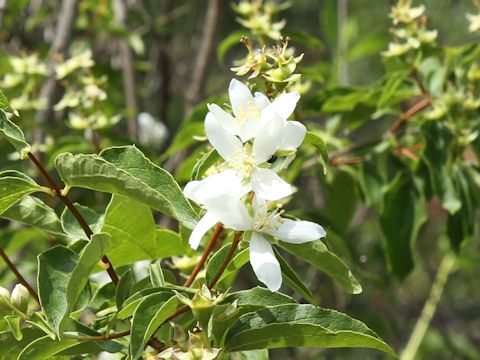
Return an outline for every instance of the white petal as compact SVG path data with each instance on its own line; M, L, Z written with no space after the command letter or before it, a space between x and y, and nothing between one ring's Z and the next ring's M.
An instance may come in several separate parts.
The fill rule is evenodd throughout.
M266 239L260 234L256 232L253 232L249 247L250 257L250 262L258 280L265 284L271 291L278 291L282 282L281 269L279 263L274 254L272 247Z
M284 93L279 96L268 106L267 110L272 110L282 117L285 121L294 111L297 103L300 98L300 94L297 92L291 92L289 93Z
M187 183L184 189L185 196L199 204L205 204L206 199L214 197L220 196L234 192L238 192L242 186L242 178L237 175L234 170L227 170L218 174L212 175L199 181L191 181Z
M296 221L289 219L283 218L282 220L283 222L277 230L264 231L267 233L281 240L286 242L295 244L299 244L316 240L325 237L326 233L322 226L312 222L306 221Z
M192 249L196 250L199 245L201 240L208 230L217 224L219 220L209 212L206 212L204 216L200 220L195 227L192 232L189 239L189 244Z
M257 135L262 125L262 123L260 119L249 118L245 118L243 123L239 128L239 134L238 134L241 139L243 143L249 140Z
M236 79L232 79L229 86L229 95L230 101L234 115L237 116L240 112L240 108L247 109L249 102L253 103L253 98L249 89L246 85Z
M254 168L250 179L253 191L255 192L255 195L260 197L266 200L278 200L287 197L293 193L292 188L288 183L279 177L276 173L269 169L259 168Z
M279 116L273 112L269 112L262 115L263 124L253 142L252 153L256 164L260 164L267 161L275 152L279 147L283 138L284 120Z
M254 103L257 108L261 111L270 105L270 102L267 96L262 93L258 92L257 91L254 95Z
M209 199L206 200L205 207L211 214L219 219L219 221L228 227L240 231L245 231L253 229L253 220L249 214L246 207L240 198L239 198L230 194Z
M226 131L212 113L209 112L205 119L205 130L209 141L219 154L221 156L226 160L230 158L235 151L243 151L243 147L241 141L235 136Z
M239 128L238 124L233 116L229 114L217 105L215 104L207 104L209 111L213 114L220 124L221 125L232 134L234 135L238 135L239 133Z
M295 150L300 146L304 139L307 131L306 127L302 124L296 121L287 121L284 130L283 136L282 143L279 150Z

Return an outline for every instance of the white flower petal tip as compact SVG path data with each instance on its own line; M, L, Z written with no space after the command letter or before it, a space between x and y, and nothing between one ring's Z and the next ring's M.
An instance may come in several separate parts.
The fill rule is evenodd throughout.
M210 213L208 211L200 220L195 227L192 232L189 239L189 245L193 250L197 250L203 237L208 231L208 230L214 226L218 223L218 219Z
M272 111L276 113L281 116L284 120L288 119L293 113L298 102L300 98L300 94L297 92L286 93L282 94L275 99L273 101L266 109L268 111Z
M277 229L273 229L268 231L269 234L285 242L295 244L299 244L309 242L320 239L326 236L326 233L323 227L313 222L307 221L296 221L289 219L283 218L280 224Z
M253 232L250 244L250 262L255 274L259 281L265 284L270 291L274 292L280 289L282 282L281 268L278 261L275 256L271 245L260 233Z
M274 172L272 170L261 168L254 168L251 176L251 180L252 188L256 195L257 196L263 199L273 201L282 199L293 194L293 190L292 186L282 179Z
M230 101L234 115L237 116L240 114L242 108L245 109L247 108L249 103L253 103L253 97L249 89L245 84L241 82L236 79L232 79L229 86L229 95Z
M303 142L307 132L307 130L305 126L299 122L295 121L287 121L284 130L282 141L279 150L292 151L297 149Z
M227 170L218 174L212 175L202 180L195 180L187 183L184 189L185 196L190 199L201 205L203 205L207 199L233 193L243 194L246 190L243 189L242 178L237 175L234 170Z
M209 141L212 145L217 151L220 155L220 156L226 160L230 158L234 152L240 152L244 150L242 144L238 138L230 133L223 127L215 116L209 111L205 119L205 130Z

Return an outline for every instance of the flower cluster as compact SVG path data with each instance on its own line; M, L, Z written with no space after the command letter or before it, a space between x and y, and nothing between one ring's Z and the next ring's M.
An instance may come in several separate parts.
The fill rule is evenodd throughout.
M398 2L392 9L390 16L395 27L391 31L395 37L395 41L390 43L387 51L381 52L384 57L396 57L406 54L412 50L416 50L423 45L431 45L435 44L438 35L437 30L428 30L426 27L426 19L424 15L425 6L421 5L417 7L411 7L411 0L404 0Z
M205 119L205 129L208 140L224 161L216 167L217 173L198 181L189 181L184 190L186 196L200 205L206 212L191 234L189 242L192 248L197 249L202 238L209 229L220 222L233 230L246 232L244 238L250 241L250 262L257 278L273 291L280 289L282 280L280 266L274 254L271 244L275 238L288 243L298 244L319 239L325 236L325 231L320 225L307 221L296 221L282 217L283 212L279 201L293 194L293 188L276 173L289 165L306 134L306 129L300 122L287 120L292 114L300 97L297 92L283 93L271 102L264 94L256 92L253 96L248 87L234 78L229 85L229 94L233 115L214 104L208 104L209 112Z

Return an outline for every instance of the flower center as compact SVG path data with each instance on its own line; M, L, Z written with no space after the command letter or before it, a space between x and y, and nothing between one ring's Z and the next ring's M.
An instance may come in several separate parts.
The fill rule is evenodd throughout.
M236 120L239 125L243 125L247 119L256 119L256 120L260 119L260 111L255 105L253 101L248 101L247 104L246 108L242 106L241 105L238 109L238 113L236 117Z
M255 166L253 156L250 150L244 147L242 150L238 149L233 152L231 156L228 160L228 167L232 168L237 174L243 178L249 178Z
M254 231L262 232L272 230L277 230L284 221L281 216L284 212L281 206L276 209L272 211L268 212L265 207L263 207L257 210L254 215Z

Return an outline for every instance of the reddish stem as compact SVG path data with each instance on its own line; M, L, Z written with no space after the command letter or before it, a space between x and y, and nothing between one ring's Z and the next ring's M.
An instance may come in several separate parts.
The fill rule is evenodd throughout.
M31 296L35 299L37 303L40 303L38 295L36 291L26 280L19 272L16 267L10 260L6 254L3 249L0 249L0 255L3 259L7 265L9 269L13 272L17 279L28 291Z
M204 251L200 260L195 267L192 272L183 285L185 287L189 287L193 283L206 261L209 255L214 248L216 241L220 235L223 229L223 224L218 223L213 234L212 235L207 246Z
M38 169L52 190L55 194L67 207L72 213L83 230L89 239L93 234L93 232L86 221L68 197L63 195L61 190L56 184L52 177L51 177L43 166L34 155L30 152L27 153L28 156ZM103 256L102 261L108 266L106 270L110 277L112 281L116 286L119 280L118 275L117 275L113 266L107 256Z
M232 259L235 252L241 239L243 232L236 232L230 248L226 258L225 259L217 273L208 286L209 289L212 289L214 287L221 277L223 273Z

